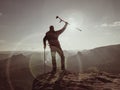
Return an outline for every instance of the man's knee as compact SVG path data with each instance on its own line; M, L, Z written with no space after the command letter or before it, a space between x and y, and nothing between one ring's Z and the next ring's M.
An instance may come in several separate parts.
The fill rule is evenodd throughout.
M54 57L55 57L55 52L51 52L51 56Z
M63 51L62 50L58 52L61 57L64 58L65 57Z

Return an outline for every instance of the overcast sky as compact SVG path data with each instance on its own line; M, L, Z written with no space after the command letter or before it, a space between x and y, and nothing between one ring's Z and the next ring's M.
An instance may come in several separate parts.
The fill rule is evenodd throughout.
M109 45L120 44L120 0L0 0L0 50L36 50L40 51L44 49L43 48L42 40L45 34L49 29L49 25L54 25L56 30L59 30L65 24L63 23L59 23L59 21L55 19L56 15L57 15L64 19L65 20L71 23L71 26L68 27L65 32L61 35L59 39L62 47L65 50L78 50L89 49L97 47ZM82 31L82 32L78 31L73 27L75 26L83 30Z

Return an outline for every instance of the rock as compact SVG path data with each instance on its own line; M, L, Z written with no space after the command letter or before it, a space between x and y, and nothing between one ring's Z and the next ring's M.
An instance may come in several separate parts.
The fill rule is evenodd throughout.
M41 75L37 78L34 80L33 85L33 89L31 90L120 90L120 80L118 77L116 82L116 79L108 77L109 76L102 75L99 73L94 74L90 73L85 73L81 74L79 73L77 74L66 71L66 72L57 71L56 73L52 74L50 72L46 74ZM109 74L110 73L106 74L109 75Z
M105 83L111 83L113 81L108 78L104 76L97 76L96 79L99 79L97 80L101 81Z

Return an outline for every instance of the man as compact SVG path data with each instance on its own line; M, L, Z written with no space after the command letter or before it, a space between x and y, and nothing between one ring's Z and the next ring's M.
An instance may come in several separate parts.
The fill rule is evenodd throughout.
M48 41L51 51L52 60L53 70L51 71L56 72L57 65L56 64L56 55L55 57L56 53L56 52L60 55L61 59L61 69L64 70L65 70L65 59L64 54L59 42L58 38L61 33L63 33L66 28L68 24L66 21L65 24L63 28L57 31L54 30L54 26L50 26L50 27L49 31L48 31L43 39L44 49L46 48L46 41Z

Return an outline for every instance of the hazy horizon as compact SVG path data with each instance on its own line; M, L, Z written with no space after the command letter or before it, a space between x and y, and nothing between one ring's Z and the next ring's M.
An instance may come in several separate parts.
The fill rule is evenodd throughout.
M45 34L49 29L49 25L54 25L56 30L58 30L65 24L59 22L55 17L58 15L67 21L72 24L72 25L67 28L66 30L59 38L63 50L80 50L91 49L104 46L120 44L120 11L119 13L120 7L120 0L50 0L23 0L11 0L13 1L5 0L0 0L0 51L30 51L43 51L43 45L42 40ZM82 32L78 31L73 27L75 26L83 30L82 31ZM48 46L46 50L49 50Z

